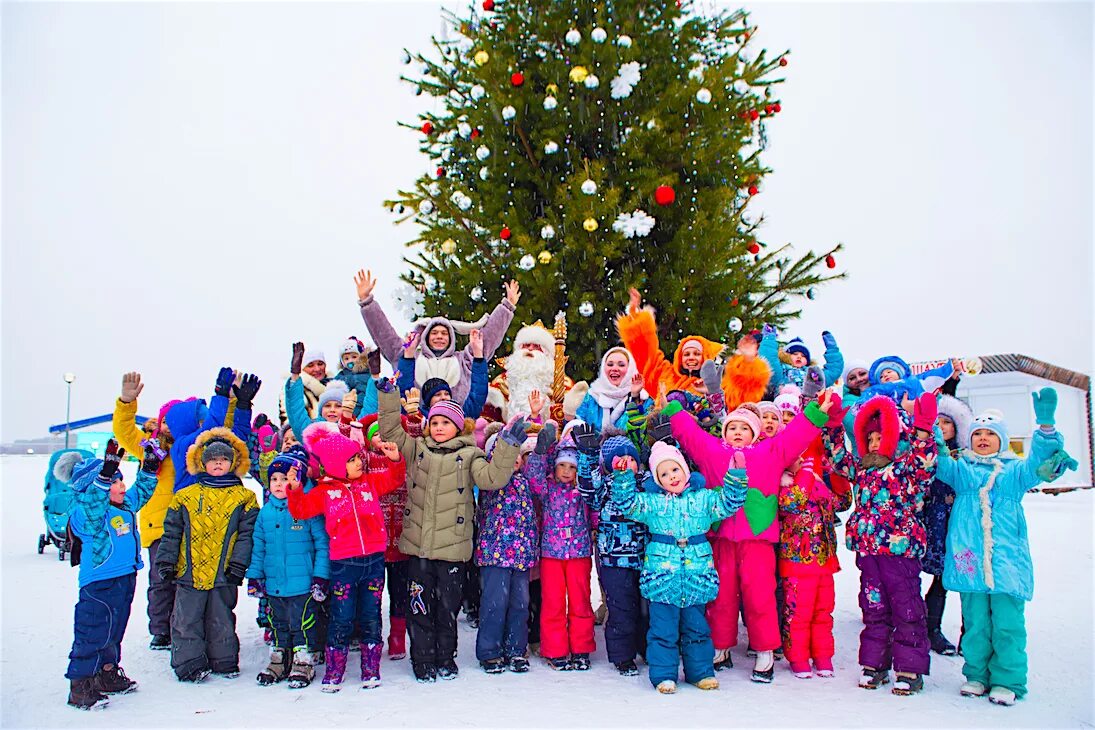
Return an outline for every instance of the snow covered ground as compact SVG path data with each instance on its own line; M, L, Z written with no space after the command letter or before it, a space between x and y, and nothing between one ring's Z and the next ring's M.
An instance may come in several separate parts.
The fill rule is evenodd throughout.
M176 683L168 665L168 653L148 651L144 593L146 575L143 570L123 651L123 666L140 684L140 691L114 700L103 712L81 713L65 706L67 682L64 678L76 589L76 570L58 561L55 549L36 554L37 535L43 530L40 503L45 457L6 456L0 459L2 539L2 634L0 640L0 724L5 727L194 727L539 727L830 727L1091 727L1095 721L1093 687L1092 494L1028 495L1025 501L1035 562L1036 594L1027 611L1030 663L1029 698L1008 709L959 696L961 658L932 657L932 672L923 695L907 698L857 689L858 576L849 553L840 555L845 570L837 575L836 679L795 680L780 662L775 683L769 687L748 682L744 640L735 653L735 669L720 674L721 690L705 693L685 684L676 696L659 696L644 677L619 678L599 649L591 673L556 673L537 661L528 675L486 676L473 659L474 631L461 622L459 663L463 672L456 681L424 686L414 683L407 660L383 663L383 688L365 692L350 684L339 695L323 695L317 686L293 692L284 685L259 688L252 679L265 664L267 652L254 621L256 601L242 595L238 611L242 676L232 681L213 677L198 686ZM958 599L954 595L945 615L945 633L957 641L960 615Z

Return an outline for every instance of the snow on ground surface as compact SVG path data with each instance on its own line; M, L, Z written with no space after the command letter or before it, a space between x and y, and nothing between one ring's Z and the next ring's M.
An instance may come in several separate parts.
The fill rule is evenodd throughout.
M53 547L37 555L37 537L44 529L40 504L46 457L4 456L2 466L2 639L0 643L0 722L4 727L153 728L287 727L685 727L1089 727L1093 726L1092 493L1026 496L1025 502L1035 563L1036 592L1027 612L1030 664L1029 697L1010 709L959 696L961 658L932 656L932 672L923 695L906 698L858 689L856 656L860 617L856 601L858 578L851 555L842 549L843 571L837 575L835 679L795 680L781 661L773 686L750 683L744 637L734 653L735 669L719 674L721 690L707 693L684 684L676 696L659 696L644 676L620 678L604 656L601 629L592 671L556 673L537 659L528 675L485 676L474 660L474 631L461 620L458 680L423 686L414 683L408 661L383 661L383 687L365 692L350 681L338 695L322 694L317 683L305 690L256 686L253 676L266 665L267 651L254 621L257 600L241 595L238 611L242 676L233 680L211 677L201 685L180 685L169 670L169 652L148 651L144 592L147 572L142 570L123 649L123 666L140 684L139 692L115 698L106 710L85 713L66 707L67 680L63 677L71 641L73 607L77 595L76 570L59 561ZM958 597L952 593L945 616L944 633L957 642L960 618ZM347 679L355 676L356 654Z

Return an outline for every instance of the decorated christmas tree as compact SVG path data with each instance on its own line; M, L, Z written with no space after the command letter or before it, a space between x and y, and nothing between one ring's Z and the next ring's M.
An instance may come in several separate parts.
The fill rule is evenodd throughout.
M833 257L840 247L793 256L789 245L769 244L761 235L762 218L749 208L769 171L759 157L766 144L765 126L782 112L777 87L789 57L752 48L754 31L744 10L701 16L687 3L651 3L644 0L485 0L462 16L448 15L452 37L434 38L430 53L404 53L412 70L402 78L436 99L433 109L411 125L430 160L428 172L387 204L400 219L418 223L403 299L424 291L426 310L464 319L476 319L501 293L503 282L514 277L523 287L518 320L550 322L558 310L568 314L571 366L575 373L593 373L602 348L616 341L614 316L625 307L628 287L636 286L657 310L660 336L673 343L685 332L733 342L738 331L795 318L820 283L840 277Z

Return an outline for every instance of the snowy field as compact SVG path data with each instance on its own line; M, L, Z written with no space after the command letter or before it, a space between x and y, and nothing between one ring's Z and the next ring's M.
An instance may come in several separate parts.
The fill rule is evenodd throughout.
M1010 709L959 696L961 658L932 656L932 673L923 695L907 698L857 689L858 576L849 553L842 551L837 587L835 680L795 680L781 661L773 686L750 683L744 638L734 656L735 669L720 674L721 690L706 693L684 684L676 696L658 696L644 675L621 679L604 657L600 630L591 673L555 673L537 660L528 675L485 676L473 661L474 631L461 621L459 662L462 674L456 681L424 686L414 683L408 661L383 661L383 687L365 692L350 683L337 695L321 694L317 683L306 690L256 686L253 677L264 665L268 654L254 621L257 601L242 594L238 610L242 676L232 681L214 677L199 685L180 685L170 672L168 652L149 652L144 597L146 571L142 571L123 650L123 667L141 684L138 692L117 698L102 712L82 713L65 706L67 682L64 678L76 589L76 571L58 560L54 548L36 554L37 535L42 532L41 487L46 457L2 457L2 471L2 635L0 639L0 723L5 727L140 728L307 727L768 727L1093 727L1092 494L1028 495L1025 501L1034 553L1036 590L1027 612L1030 664L1029 697ZM959 639L959 600L952 593L943 628L952 641Z

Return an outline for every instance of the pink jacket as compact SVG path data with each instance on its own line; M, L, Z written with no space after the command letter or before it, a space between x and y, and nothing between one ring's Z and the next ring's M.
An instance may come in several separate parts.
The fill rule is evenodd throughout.
M719 526L717 537L733 541L762 540L774 543L779 542L778 499L781 476L821 432L821 428L814 424L819 421L823 424L828 418L813 404L809 404L805 412L798 414L779 434L742 449L737 449L703 430L691 415L685 412L675 413L670 420L673 435L704 477L708 488L721 488L728 468L744 461L748 485L744 508ZM735 459L736 452L741 454L741 459Z

